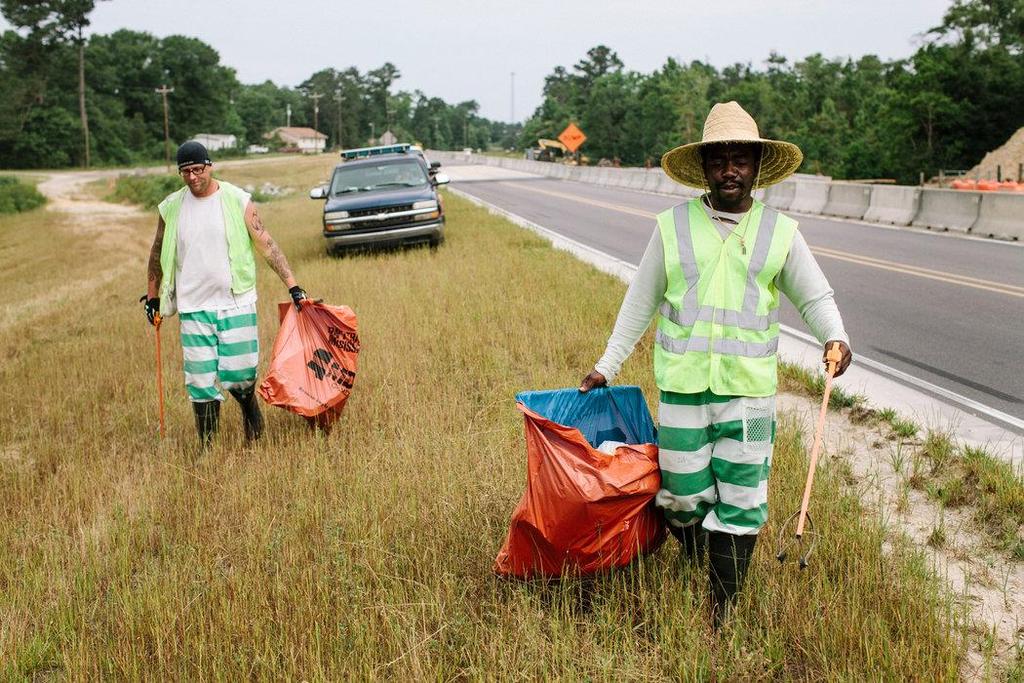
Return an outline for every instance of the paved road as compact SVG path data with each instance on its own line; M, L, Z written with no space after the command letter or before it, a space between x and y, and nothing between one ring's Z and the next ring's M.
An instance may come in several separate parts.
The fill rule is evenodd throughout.
M870 226L858 223L799 216L801 230L833 286L855 352L868 357L1024 420L1024 245ZM454 187L630 263L637 264L654 229L653 216L681 199L534 176L521 176L497 180L461 180L453 167ZM782 310L783 323L801 330L807 329L787 300Z

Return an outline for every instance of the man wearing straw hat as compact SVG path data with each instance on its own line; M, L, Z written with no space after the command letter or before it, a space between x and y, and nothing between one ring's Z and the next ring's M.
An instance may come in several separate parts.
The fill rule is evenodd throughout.
M717 627L741 588L759 531L767 520L767 485L774 438L780 291L790 299L821 344L838 341L843 355L835 376L842 375L852 359L849 342L829 284L797 228L797 222L752 198L752 191L778 183L793 173L802 162L802 153L794 144L761 138L755 120L735 102L715 104L705 123L702 140L670 150L662 159L662 169L676 182L704 191L701 196L662 212L637 272L625 296L605 352L580 385L583 392L613 379L657 312L658 316L654 353L655 377L661 393L659 408L659 459L663 486L655 498L685 554L696 559L708 547L714 619Z

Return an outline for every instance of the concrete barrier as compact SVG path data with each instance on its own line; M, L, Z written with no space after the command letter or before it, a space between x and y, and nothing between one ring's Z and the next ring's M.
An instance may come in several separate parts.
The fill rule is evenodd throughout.
M683 186L673 180L668 176L662 172L659 175L657 190L656 191L662 194L671 195L678 195L683 188Z
M794 196L788 208L789 211L813 214L820 214L827 203L828 199L830 183L825 182L797 180L795 184Z
M869 206L863 217L864 221L905 226L909 225L917 213L920 205L921 189L913 186L895 186L877 185L872 187Z
M637 190L641 190L643 186L645 176L644 176L644 169L620 169L624 175L625 184L622 186L628 189Z
M658 170L648 170L644 172L644 180L641 189L646 192L657 192L660 181L660 178L664 175L659 168Z
M864 215L870 205L871 187L866 185L853 183L839 183L833 182L828 192L828 200L823 210L825 215L859 219Z
M912 222L913 226L943 231L948 230L968 232L978 219L981 197L981 193L968 191L937 189L923 189L921 193L920 210Z
M971 228L971 233L989 237L994 237L1016 241L1024 240L1024 194L1007 192L985 192L981 198L978 220Z
M766 187L764 203L777 210L783 211L788 210L795 194L795 183L791 181L785 181Z

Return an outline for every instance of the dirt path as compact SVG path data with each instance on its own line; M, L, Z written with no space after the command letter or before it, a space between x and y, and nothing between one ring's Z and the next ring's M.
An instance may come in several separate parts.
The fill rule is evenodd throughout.
M986 670L982 644L988 636L994 640L993 657L996 666L1009 666L1024 646L1024 563L995 550L972 516L969 506L956 509L943 508L941 504L908 484L919 442L889 440L886 427L855 424L847 415L831 412L827 421L822 456L847 463L851 475L849 483L863 503L875 511L893 533L902 534L916 547L926 552L936 573L963 604L973 625L970 647L962 673L965 680L988 679L993 673ZM812 439L819 406L817 401L791 394L779 394L778 407L794 417L808 439Z
M97 199L84 189L85 185L100 179L117 177L117 170L52 173L38 185L38 190L48 198L46 210L58 215L54 217L57 230L88 236L103 250L118 253L122 256L115 267L95 270L86 276L68 281L64 284L39 291L36 295L4 308L0 316L0 332L44 314L56 306L83 299L99 288L134 271L140 283L144 277L144 263L150 248L147 238L138 232L137 220L146 216L145 212L134 206L109 203Z

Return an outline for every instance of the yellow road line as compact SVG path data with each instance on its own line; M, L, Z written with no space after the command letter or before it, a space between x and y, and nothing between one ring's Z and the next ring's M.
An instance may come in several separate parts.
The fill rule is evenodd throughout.
M861 265L944 282L1024 298L1024 287L929 269L923 267L822 247L809 245L812 252L818 255ZM520 189L623 213L650 219L655 218L657 214L626 206L580 197L576 195L544 189L520 183L496 183L511 188Z
M959 284L964 284L968 286L977 285L1000 290L1008 290L1007 293L1018 293L1024 296L1024 287L997 282L941 271L934 270L918 266L886 260L859 254L852 254L839 250L818 246L814 246L812 250L823 255L828 255L844 257L854 257L863 261L868 265L890 266L902 270L911 271L915 274L957 280Z
M924 272L920 272L896 265L891 265L866 260L848 255L823 250L816 247L811 247L811 251L818 255L861 265L944 282L998 293L1016 297L1024 298L1024 292L1015 291L1007 288L1012 286L999 283L993 283L998 286L985 285L974 282Z

